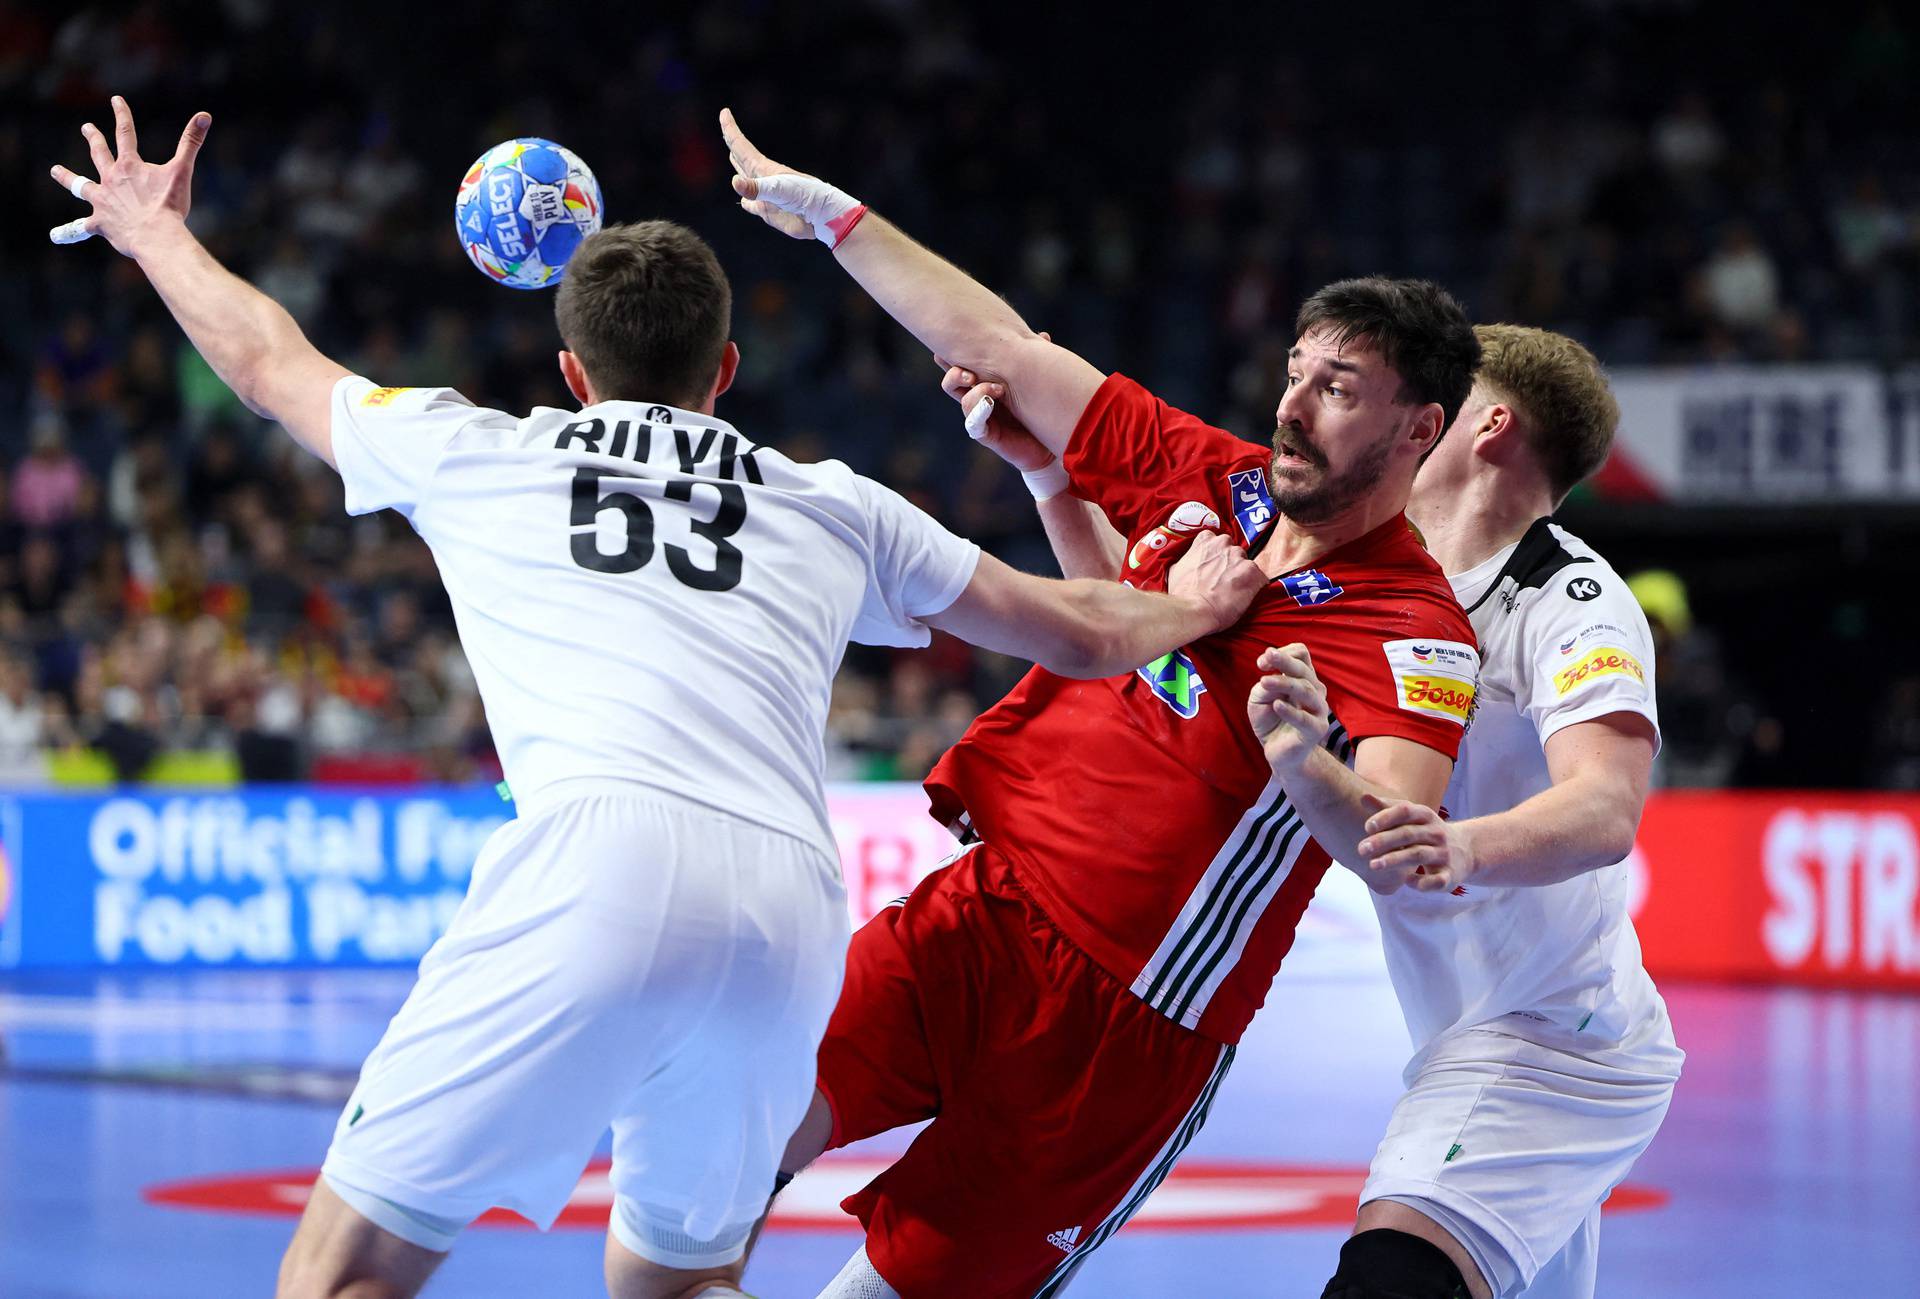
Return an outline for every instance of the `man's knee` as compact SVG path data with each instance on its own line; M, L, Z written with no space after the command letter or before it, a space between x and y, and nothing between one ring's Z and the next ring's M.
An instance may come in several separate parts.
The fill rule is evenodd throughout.
M1466 1299L1468 1290L1459 1270L1438 1246L1409 1233L1388 1229L1362 1231L1347 1240L1342 1247L1338 1270L1323 1292L1322 1299Z

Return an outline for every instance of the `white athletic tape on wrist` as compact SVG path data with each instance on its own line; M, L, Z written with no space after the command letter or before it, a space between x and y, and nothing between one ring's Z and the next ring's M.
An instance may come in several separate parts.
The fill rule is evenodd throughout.
M1038 470L1022 471L1022 477L1036 502L1043 502L1065 492L1070 484L1070 476L1061 461L1056 456Z
M94 237L94 232L86 227L86 218L81 218L51 229L49 233L50 242L57 245L75 244Z
M70 193L77 199L84 199L83 189L89 183L85 177L75 175L69 186Z
M964 420L965 430L971 439L978 441L986 436L989 421L995 408L995 402L991 397L987 397L977 404L972 411L966 413Z
M799 216L813 227L815 238L834 249L848 235L867 210L858 200L826 182L814 177L791 173L758 179L757 197L786 212Z

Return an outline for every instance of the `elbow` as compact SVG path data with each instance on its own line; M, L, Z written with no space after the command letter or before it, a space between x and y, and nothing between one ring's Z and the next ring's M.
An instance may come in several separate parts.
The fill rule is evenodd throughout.
M1128 668L1117 663L1114 643L1089 619L1076 619L1057 629L1046 663L1041 665L1058 675L1076 679L1096 679L1113 675Z
M1611 865L1625 860L1636 846L1638 819L1637 810L1623 810L1608 819L1595 845L1595 867Z

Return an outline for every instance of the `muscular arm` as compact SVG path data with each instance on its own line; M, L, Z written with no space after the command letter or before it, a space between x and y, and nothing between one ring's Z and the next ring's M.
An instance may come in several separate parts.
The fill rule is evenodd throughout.
M208 364L253 413L280 423L302 446L330 465L334 464L330 435L332 390L337 381L351 372L313 347L286 309L220 265L181 223L155 232L140 244L134 257L184 332Z
M1452 772L1453 758L1422 743L1396 736L1373 736L1359 741L1351 770L1323 747L1333 724L1326 696L1306 647L1299 643L1263 651L1257 663L1264 673L1248 697L1248 716L1270 766L1315 839L1339 862L1355 870L1375 892L1392 893L1413 875L1412 863L1393 870L1369 864L1360 842L1368 829L1370 815L1391 801L1404 805L1439 804Z
M1137 591L1109 579L1051 580L1024 574L983 553L972 581L950 608L924 621L981 647L1031 660L1063 676L1093 679L1125 673L1234 622L1264 584L1264 575L1218 534L1210 534L1177 565L1166 594Z
M1079 418L1106 376L1079 356L1038 335L1004 300L876 214L868 214L836 248L833 256L878 305L936 354L1005 384L1009 406L1051 453L1064 455Z
M1005 383L1010 406L1052 453L1063 455L1078 419L1106 376L1086 361L1032 330L1009 305L971 277L829 185L767 158L745 137L729 111L722 110L721 126L736 173L733 185L746 208L793 238L819 238L833 246L836 259L882 308L939 357Z
M1295 765L1275 772L1309 831L1337 862L1350 866L1377 892L1391 892L1403 883L1400 874L1368 869L1359 847L1371 811L1385 799L1437 804L1444 794L1454 762L1447 755L1410 740L1390 735L1364 738L1356 748L1353 768L1348 768L1323 747L1309 749Z
M330 404L334 382L350 373L314 348L285 309L221 266L185 227L194 162L212 121L209 114L196 114L186 127L174 156L162 165L141 160L131 110L124 99L114 96L115 152L91 122L82 128L99 180L87 180L61 165L52 169L53 179L93 206L90 216L53 232L57 243L103 235L117 251L135 261L210 367L253 412L279 422L306 448L331 465Z
M1622 711L1562 728L1548 739L1545 746L1552 786L1507 811L1458 822L1445 822L1419 800L1387 806L1370 819L1363 855L1385 870L1400 872L1418 866L1424 873L1414 881L1424 888L1453 887L1469 879L1497 886L1541 886L1557 883L1622 860L1631 850L1649 786L1655 743L1653 725L1638 712Z

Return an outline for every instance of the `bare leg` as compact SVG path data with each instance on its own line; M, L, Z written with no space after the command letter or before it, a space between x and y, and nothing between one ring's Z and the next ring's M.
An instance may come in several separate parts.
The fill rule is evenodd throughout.
M276 1293L278 1299L413 1299L446 1255L414 1245L369 1222L336 1195L323 1179L317 1179L292 1241L282 1260Z
M1439 1248L1456 1267L1465 1281L1472 1299L1491 1299L1492 1293L1489 1283L1483 1278L1469 1251L1448 1231L1430 1218L1409 1206L1393 1200L1377 1199L1363 1204L1359 1211L1354 1234L1369 1230L1382 1229L1397 1231L1425 1240Z
M779 1171L784 1178L790 1178L808 1166L824 1152L831 1137L832 1113L822 1093L816 1090L806 1114L788 1145L780 1163ZM767 1220L767 1213L763 1214L748 1240L747 1255L749 1259ZM767 1212L771 1211L773 1198L770 1194Z
M739 1286L746 1259L723 1266L705 1269L677 1269L664 1267L642 1258L626 1248L611 1233L607 1237L605 1255L605 1278L610 1299L690 1299L710 1293L717 1299L725 1296L743 1294Z

